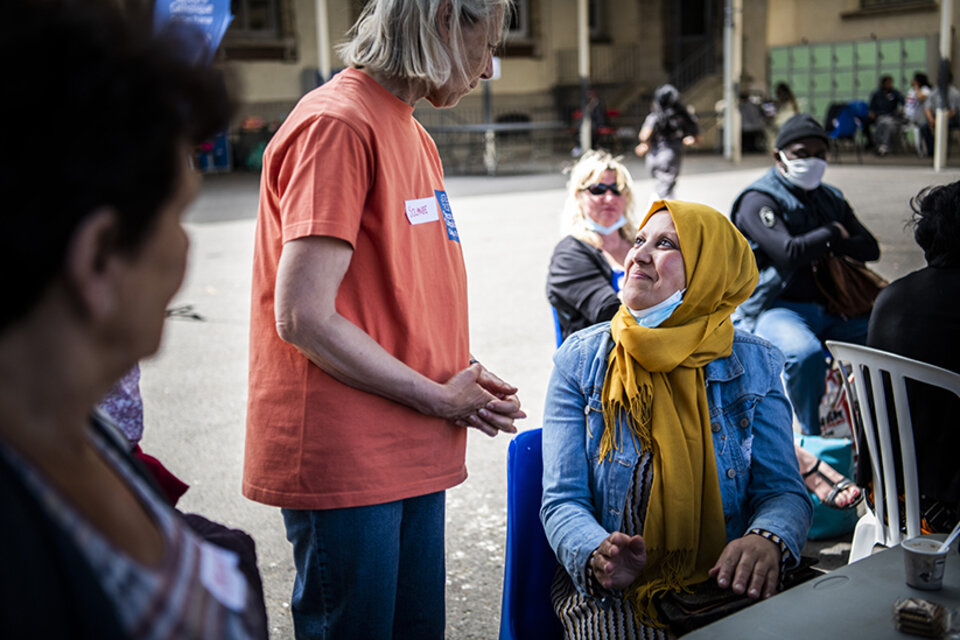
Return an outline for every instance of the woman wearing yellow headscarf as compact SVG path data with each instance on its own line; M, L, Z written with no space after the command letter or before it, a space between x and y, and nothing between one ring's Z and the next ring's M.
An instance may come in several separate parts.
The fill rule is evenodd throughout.
M705 205L663 200L653 204L627 257L621 308L612 321L577 332L558 350L547 396L543 433L544 491L541 516L549 541L561 562L553 588L554 605L568 638L633 638L666 637L652 601L659 595L707 580L757 599L775 594L782 569L798 562L813 512L794 455L791 410L781 385L782 355L765 340L734 330L729 315L752 292L757 280L756 263L747 241L721 213Z

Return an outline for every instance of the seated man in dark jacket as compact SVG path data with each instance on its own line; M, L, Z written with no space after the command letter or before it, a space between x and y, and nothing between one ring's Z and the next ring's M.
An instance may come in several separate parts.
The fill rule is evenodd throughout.
M874 127L872 138L876 146L875 150L878 155L886 155L899 135L902 122L902 113L905 103L905 97L893 87L893 78L885 74L880 80L879 88L870 95L868 117L868 126Z
M820 434L819 406L824 390L826 363L823 341L832 339L864 344L870 314L849 318L827 312L825 297L814 279L813 264L830 252L864 261L879 259L879 248L874 236L860 223L839 189L821 182L826 163L827 136L820 124L808 114L798 114L787 121L780 130L774 151L775 166L741 193L734 203L731 218L753 247L760 272L759 282L752 296L739 307L735 316L738 327L753 331L781 349L786 357L784 379L794 412L805 434Z

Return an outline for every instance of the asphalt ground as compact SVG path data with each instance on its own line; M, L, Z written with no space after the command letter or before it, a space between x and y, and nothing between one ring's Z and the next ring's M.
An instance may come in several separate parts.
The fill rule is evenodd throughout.
M253 236L257 205L258 177L252 174L209 175L186 221L192 243L187 280L171 305L187 310L169 320L161 351L143 365L142 388L145 405L144 450L160 458L174 473L192 485L179 506L249 532L257 542L272 638L293 638L289 603L294 573L291 548L286 540L279 510L250 502L240 495L246 390L248 320ZM487 367L518 386L527 417L521 429L540 426L554 343L551 313L544 294L546 270L553 247L562 235L563 177L559 170L570 159L557 157L537 167L542 173L513 172L503 176L450 176L446 184L461 235L468 276L472 351ZM447 494L447 637L456 640L496 638L498 633L505 531L505 455L509 437L489 438L473 430L469 437L467 460L470 477ZM843 190L859 216L881 241L882 258L874 267L890 280L923 266L922 255L905 226L909 198L925 186L960 180L957 167L938 174L913 157L865 158L862 165L849 153L842 164L830 164L825 179ZM738 167L715 155L693 153L686 159L679 183L679 198L707 203L727 213L737 192L769 167L769 155L748 155ZM845 562L848 538L809 544L806 551L821 554L825 568ZM628 158L639 203L647 202L652 184L638 159Z

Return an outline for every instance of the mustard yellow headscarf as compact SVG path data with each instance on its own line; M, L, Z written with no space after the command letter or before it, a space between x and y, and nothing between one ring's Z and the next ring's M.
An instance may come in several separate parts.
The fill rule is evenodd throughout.
M726 543L725 525L714 454L703 367L711 361L731 355L734 331L730 319L731 312L753 292L758 276L755 258L746 240L724 215L705 205L675 201L654 202L640 227L657 211L668 210L676 228L686 274L686 291L681 305L657 328L640 327L624 305L610 323L614 343L602 392L605 426L600 445L601 461L623 446L625 423L636 447L652 453L652 484L642 533L647 546L647 564L639 577L626 591L640 623L658 625L652 598L668 590L681 589L706 579Z

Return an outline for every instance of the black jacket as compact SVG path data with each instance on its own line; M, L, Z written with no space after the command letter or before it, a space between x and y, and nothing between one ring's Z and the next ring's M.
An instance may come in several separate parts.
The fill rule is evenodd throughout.
M567 236L558 243L551 258L546 286L547 299L557 312L563 339L581 329L600 322L611 320L618 310L621 303L612 284L613 270L599 249L571 236Z
M960 324L960 267L928 267L898 279L883 290L877 298L870 320L867 342L869 346L960 372L960 335L956 332ZM954 456L960 448L960 431L954 418L960 413L960 401L952 393L909 380L907 384L917 457L917 468L922 507L927 518L937 531L948 531L960 516L960 469ZM871 478L869 457L864 449L858 459L858 482L864 484ZM937 514L930 511L936 502L951 512L938 519ZM899 457L899 440L894 436L893 443Z

